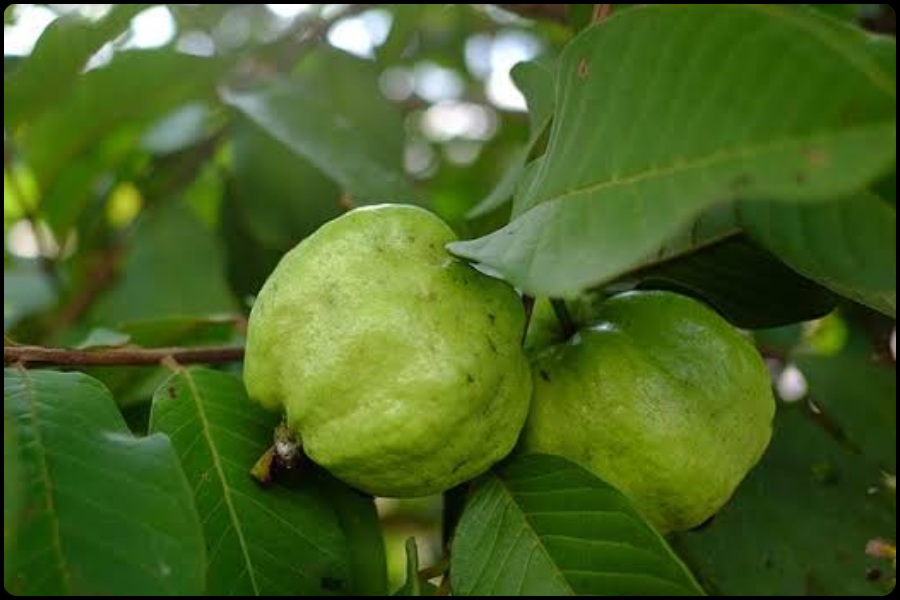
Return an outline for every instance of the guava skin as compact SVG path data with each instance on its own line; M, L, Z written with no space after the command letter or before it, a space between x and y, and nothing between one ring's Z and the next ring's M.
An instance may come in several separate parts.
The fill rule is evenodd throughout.
M479 475L512 450L527 415L532 386L529 366L520 346L524 325L524 312L518 295L504 282L489 277L445 252L444 245L456 238L451 228L425 209L403 205L384 205L355 209L326 224L284 256L259 293L249 319L244 370L245 383L250 397L268 408L285 410L287 424L299 433L306 455L337 477L373 495L402 497L435 494Z
M726 503L740 482L761 457L770 440L775 406L767 368L752 343L710 308L692 299L669 292L628 292L601 304L595 325L579 332L569 342L548 348L533 360L534 397L521 442L522 450L560 455L584 466L625 493L643 516L663 533L691 528L704 522Z

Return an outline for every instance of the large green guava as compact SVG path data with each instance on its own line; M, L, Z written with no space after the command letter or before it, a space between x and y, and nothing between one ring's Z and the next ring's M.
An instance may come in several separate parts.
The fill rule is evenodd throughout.
M386 496L417 496L440 492L483 472L511 451L527 415L532 383L528 362L520 346L525 322L522 304L514 290L502 281L487 276L448 254L443 247L456 236L440 218L423 209L400 204L358 208L325 225L285 255L260 291L249 317L244 373L248 395L266 407L284 410L288 426L299 432L305 454L339 478L369 493Z
M547 348L533 359L534 398L520 444L524 450L562 455L584 466L628 495L645 518L663 532L688 529L702 523L724 505L743 478L761 457L770 440L775 406L767 369L752 343L715 312L694 299L668 292L631 292L609 299L599 307L596 324L579 332L566 343Z

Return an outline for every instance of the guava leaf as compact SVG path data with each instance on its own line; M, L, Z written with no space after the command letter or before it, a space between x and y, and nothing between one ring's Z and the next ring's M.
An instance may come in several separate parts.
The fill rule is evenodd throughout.
M745 202L740 205L741 224L754 239L800 273L839 293L891 316L896 316L896 207L875 191L863 191L848 197L817 204L787 204L775 202Z
M801 406L781 407L776 416L774 438L759 465L751 471L730 501L708 525L698 530L677 535L676 546L702 582L712 592L724 595L754 596L835 595L883 595L889 591L884 581L870 580L867 569L890 570L889 562L866 555L867 542L876 539L896 539L895 495L881 487L882 473L875 465L844 447L805 414Z
M806 354L796 355L793 360L806 379L811 398L840 428L849 441L872 462L879 465L886 473L896 473L897 440L896 433L896 365L876 362L871 359L871 347L868 339L863 344L846 348L835 356L825 356Z
M217 79L224 73L228 63L224 60L190 56L167 49L117 53L110 64L80 75L68 93L53 100L51 107L36 118L22 133L19 140L23 155L35 174L42 192L40 212L54 231L66 231L74 224L110 171L130 152L137 148L144 129L156 119L184 103L203 99L211 94Z
M454 595L702 595L701 591L688 571L655 530L639 517L625 496L601 480L565 459L547 455L528 455L517 458L477 480L455 533L451 551L451 581Z
M529 146L543 133L553 115L555 99L554 94L555 68L553 61L547 58L518 63L510 70L510 76L516 86L522 93L525 98L528 109L528 115L530 127Z
M552 62L545 59L519 63L513 67L510 73L512 79L525 98L528 108L530 133L527 143L512 157L506 170L496 185L487 196L468 212L466 216L471 219L484 215L502 206L511 200L518 184L525 172L526 164L538 141L550 123L554 106L553 87L555 77Z
M236 217L241 219L257 242L284 253L324 223L340 215L346 209L340 205L341 189L305 158L293 152L289 148L247 119L238 119L231 128L235 173L233 190L235 203L228 209L238 211ZM259 198L266 198L265 206L261 207Z
M96 21L89 20L76 13L65 14L52 22L42 34L31 53L14 73L4 79L4 122L6 127L14 129L23 121L39 113L67 94L91 56L128 26L132 17L148 5L139 4L114 5L106 16Z
M449 248L458 255L487 265L529 294L561 296L612 280L648 258L653 251L711 206L736 198L793 202L826 200L853 193L886 173L896 160L896 74L882 54L897 54L894 42L885 42L876 56L867 33L824 18L812 10L785 6L650 5L617 12L599 26L588 28L568 44L558 61L555 110L548 149L532 182L516 196L511 224L480 239L451 243Z
M637 277L640 289L665 289L696 297L707 302L737 327L753 329L778 326L822 317L835 307L836 297L826 289L790 269L772 255L748 241L744 236L735 236L640 273Z
M131 336L118 330L101 327L97 327L89 331L82 341L75 345L75 348L82 349L120 347L129 343Z
M128 430L109 392L97 381L83 374L9 369L4 370L4 406L20 444L19 461L25 478L13 565L4 564L7 590L17 595L86 595L90 596L153 595L195 595L203 593L206 553L198 514L192 499L190 488L168 438L162 434L136 439Z
M411 202L417 197L402 168L402 119L394 107L381 98L377 83L377 73L366 62L335 51L316 53L294 78L277 78L263 87L246 90L222 90L221 95L223 100L265 132L339 184L354 203L363 204L394 202Z
M213 234L185 207L176 203L167 203L143 211L135 228L131 245L125 255L122 276L116 284L98 303L92 314L97 324L116 325L122 322L165 317L206 317L210 315L235 312L236 304L225 282L222 252Z
M363 592L372 594L385 593L383 547L373 543L380 540L371 499L347 490L323 474L311 470L302 472L299 482L279 482L263 489L250 475L250 469L272 442L272 432L280 417L250 402L240 380L230 374L199 368L178 371L155 393L149 430L169 434L193 488L197 508L204 517L203 530L210 550L207 576L209 593L219 595L343 595ZM361 577L354 551L366 551L369 571Z

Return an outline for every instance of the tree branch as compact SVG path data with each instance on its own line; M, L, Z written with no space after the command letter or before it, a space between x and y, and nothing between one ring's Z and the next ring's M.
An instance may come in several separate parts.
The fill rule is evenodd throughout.
M200 363L220 363L240 361L244 355L244 347L219 346L189 347L147 348L131 347L99 349L82 349L54 348L30 345L4 345L4 364L18 363L23 364L39 364L63 366L69 365L86 366L115 365L157 365L166 358L170 358L181 364Z
M567 5L563 4L496 4L498 7L523 17L535 20L546 20L564 24L568 24L568 12Z

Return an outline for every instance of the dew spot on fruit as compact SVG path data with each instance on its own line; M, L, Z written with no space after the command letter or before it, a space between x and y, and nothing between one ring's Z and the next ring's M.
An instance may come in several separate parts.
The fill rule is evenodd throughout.
M496 315L492 313L488 313L488 317L491 324L492 325L494 325L496 320Z
M551 380L550 376L546 370L540 369L539 373L542 379L547 382L550 382Z
M489 337L488 338L488 343L490 347L492 352L495 354L499 354L498 348L497 347L493 340Z
M471 384L475 382L475 381L474 377L470 374L467 373L466 377L467 381L467 382Z

